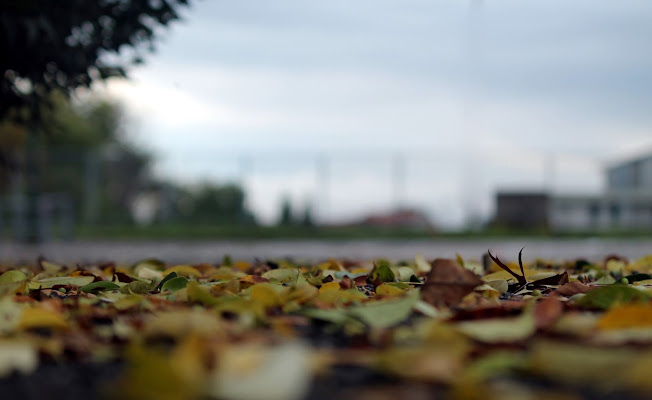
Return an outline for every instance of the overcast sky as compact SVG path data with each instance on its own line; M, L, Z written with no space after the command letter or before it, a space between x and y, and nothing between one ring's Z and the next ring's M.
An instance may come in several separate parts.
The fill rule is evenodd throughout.
M596 192L602 189L602 168L607 163L652 149L652 1L579 1L343 0L317 1L295 0L195 1L182 22L173 25L144 66L131 71L132 81L110 83L108 89L130 106L137 139L157 154L157 173L185 181L243 179L251 206L266 222L274 221L282 196L289 195L298 206L313 202L319 218L345 219L367 211L386 210L396 205L422 206L440 225L459 226L471 213L487 217L492 211L493 191L503 187L550 188L559 192Z

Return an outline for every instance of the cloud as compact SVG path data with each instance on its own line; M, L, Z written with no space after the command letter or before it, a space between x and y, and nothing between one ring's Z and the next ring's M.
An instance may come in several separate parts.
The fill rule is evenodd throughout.
M121 97L142 117L142 129L161 159L157 170L186 180L198 176L235 177L244 156L286 171L277 175L256 172L262 181L251 187L250 201L270 220L273 214L268 201L287 191L298 200L303 196L317 196L312 168L292 161L302 157L314 160L324 154L338 164L346 154L384 160L386 169L395 154L403 154L413 162L405 197L447 220L460 221L467 203L488 214L495 187L528 184L542 189L546 184L546 162L553 154L556 158L555 187L599 191L602 160L652 144L648 138L652 125L652 54L649 50L651 2L630 0L616 4L554 0L526 5L516 0L480 2L477 8L452 0L379 0L312 2L293 0L262 2L240 1L196 2L183 23L176 25L147 65L133 72L133 83L110 84L110 91ZM387 175L364 172L371 165L362 163L339 178L331 203L344 216L370 208L387 207L393 195L387 191Z

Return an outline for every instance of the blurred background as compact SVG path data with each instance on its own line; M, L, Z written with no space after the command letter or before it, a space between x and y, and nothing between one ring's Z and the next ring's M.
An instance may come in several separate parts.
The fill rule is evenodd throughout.
M89 2L62 17L51 5L2 5L4 40L2 125L0 131L0 238L8 244L88 239L417 238L511 235L563 236L632 235L647 237L652 230L652 57L648 43L652 33L650 1L549 1L526 5L519 1L373 0L310 2L296 0L262 1L134 1L96 2L110 8L100 10ZM82 62L71 67L63 61L63 56ZM84 79L72 80L72 69Z

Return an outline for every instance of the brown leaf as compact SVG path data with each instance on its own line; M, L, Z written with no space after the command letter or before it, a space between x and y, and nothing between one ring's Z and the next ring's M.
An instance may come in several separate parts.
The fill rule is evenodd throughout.
M135 280L124 273L120 272L116 272L113 276L113 281L117 280L117 281L125 283L130 283L134 281Z
M353 282L350 277L346 276L344 276L340 281L340 285L341 289L349 289L353 287Z
M586 293L592 290L593 288L589 286L585 285L578 281L574 281L565 284L559 287L556 291L557 295L565 296L568 297L572 296L576 294Z
M353 279L355 286L364 286L368 284L367 280L368 276L369 275L362 275L357 277L356 277Z
M471 271L463 268L455 261L451 259L435 259L432 263L432 268L421 290L422 300L434 306L452 306L456 304L476 287L484 283L481 279Z
M563 313L563 303L557 297L548 297L538 303L537 304L534 310L535 324L538 329L544 329L552 325Z
M522 255L523 247L519 253L518 257L519 265L521 271L521 275L519 275L513 271L497 257L492 255L489 250L487 253L490 258L501 268L508 273L515 277L519 284L523 286L527 284L527 279L525 278L525 274L523 265L522 260Z
M537 280L531 283L532 285L537 286L541 286L543 285L548 286L563 285L568 283L569 279L567 271L564 271L563 273L545 278Z

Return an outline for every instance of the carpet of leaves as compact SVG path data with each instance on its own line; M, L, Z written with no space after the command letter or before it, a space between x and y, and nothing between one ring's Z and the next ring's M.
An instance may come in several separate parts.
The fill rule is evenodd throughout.
M63 398L288 400L346 398L355 399L433 398L452 399L640 399L652 397L652 255L631 262L615 255L599 262L543 260L504 262L489 253L481 260L445 259L426 260L420 256L402 262L332 260L316 263L283 260L248 262L225 259L218 264L172 265L151 258L132 265L61 265L41 259L34 265L0 265L0 392L3 398L38 399Z

